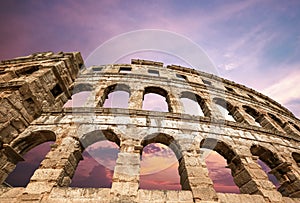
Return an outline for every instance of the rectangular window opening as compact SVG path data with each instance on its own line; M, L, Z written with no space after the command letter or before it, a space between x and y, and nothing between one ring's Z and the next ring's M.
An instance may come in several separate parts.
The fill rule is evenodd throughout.
M120 67L119 72L120 73L130 73L132 69L131 67Z
M94 72L98 72L102 71L103 68L101 67L93 67L92 70Z
M212 83L210 81L202 79L203 83L209 86L212 86Z
M185 75L177 74L176 75L176 76L178 79L185 80L187 79Z
M225 89L230 92L236 92L230 87L225 86Z
M149 69L148 72L150 74L155 76L159 76L159 71L155 70L153 70Z
M63 92L59 84L56 84L51 90L52 95L56 98L58 96Z

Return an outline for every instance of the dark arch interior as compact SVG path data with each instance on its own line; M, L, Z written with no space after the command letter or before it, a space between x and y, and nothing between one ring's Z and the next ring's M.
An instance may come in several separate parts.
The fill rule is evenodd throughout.
M245 111L247 113L252 117L257 124L257 125L261 126L261 124L260 113L256 110L253 108L246 105L243 105L243 108Z
M253 117L253 118L257 119L260 115L258 111L251 107L244 105L243 106L243 107L246 112L247 113Z
M289 122L299 133L300 131L300 127L294 123L290 121Z
M76 94L80 92L87 91L91 91L93 90L93 86L91 84L85 83L81 83L79 84L75 84L75 86L74 86L72 91L72 95Z
M269 117L273 120L282 128L284 128L284 123L276 116L270 113L268 113Z
M300 165L300 153L293 152L292 155L293 158L298 165L299 167Z
M54 132L47 130L40 130L38 131L33 131L30 135L23 138L21 138L13 142L12 147L19 153L23 155L24 154L31 149L37 146L38 145L48 141L54 141L56 140L56 136Z

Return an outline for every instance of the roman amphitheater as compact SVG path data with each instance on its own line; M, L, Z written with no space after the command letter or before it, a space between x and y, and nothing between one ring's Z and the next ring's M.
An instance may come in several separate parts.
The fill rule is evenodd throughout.
M0 157L0 180L2 184L0 188L0 202L53 202L57 203L78 202L162 202L170 203L217 202L239 203L244 202L280 202L291 203L300 202L300 121L288 110L273 100L251 89L211 74L175 65L166 66L159 62L132 59L131 64L113 64L85 67L80 53L59 53L45 52L0 62L0 85L1 89L0 110ZM85 148L99 140L108 140L116 143L120 149L114 170L111 188L78 188L70 187L71 180ZM140 170L140 158L143 148L150 143L160 143L168 146L175 152L179 165L178 169L182 190L148 190L139 188ZM34 173L26 187L8 187L4 181L28 151L47 141L54 141L48 154ZM214 150L225 158L235 183L240 188L240 194L220 193L215 191L204 160L207 149ZM149 93L154 93L165 97L168 107L168 112L142 110L144 96ZM104 108L103 104L108 95L115 91L124 91L129 93L128 108ZM91 91L90 96L82 107L63 107L71 96L82 91ZM203 111L203 115L196 116L185 113L181 99L185 98L195 101ZM267 175L258 163L258 159L267 164L279 182L278 189L270 182Z

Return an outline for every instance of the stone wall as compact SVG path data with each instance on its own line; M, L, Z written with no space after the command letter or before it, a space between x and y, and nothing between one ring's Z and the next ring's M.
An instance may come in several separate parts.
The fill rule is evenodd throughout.
M300 202L300 171L299 166L300 146L300 121L289 111L273 100L248 88L209 74L174 65L165 67L161 63L134 59L131 64L118 64L95 66L79 70L83 60L78 53L43 53L1 63L1 102L6 107L1 109L1 114L13 116L1 116L0 131L2 143L0 181L4 181L17 162L22 160L22 155L32 148L46 141L56 141L30 180L29 184L24 188L12 188L2 187L0 193L0 202L40 201L45 202L194 202ZM108 140L116 143L120 148L113 176L111 188L70 188L69 186L84 149L94 143L102 140ZM161 143L170 147L178 157L181 191L139 190L140 156L144 147L151 143ZM216 151L226 159L235 182L242 194L229 194L215 193L205 162L205 148ZM144 96L148 93L155 93L165 97L169 112L146 111L142 109ZM104 101L113 91L124 91L129 93L128 108L103 108ZM74 94L83 91L90 91L89 97L82 107L62 107L69 97L72 90ZM197 116L186 114L180 98L188 98L198 103L205 116ZM267 175L257 163L258 159L264 161L281 184L278 190L268 179ZM219 109L218 105L226 109L234 120L229 120ZM27 120L25 124L17 126L12 123L19 119ZM17 70L25 68L26 75L19 74ZM28 63L37 68L27 70Z

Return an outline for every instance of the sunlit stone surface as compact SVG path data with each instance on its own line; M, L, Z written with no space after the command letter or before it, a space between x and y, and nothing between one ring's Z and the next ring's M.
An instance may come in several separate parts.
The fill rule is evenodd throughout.
M0 133L1 139L0 158L0 202L173 202L300 202L300 134L299 130L300 122L290 111L271 99L249 88L210 74L174 65L165 66L159 62L132 60L131 64L112 64L83 68L83 61L79 52L59 53L46 52L0 62L0 86L1 90L0 111ZM26 153L43 143L52 141L51 148L31 177L26 187L10 187L6 179L19 162L23 161ZM80 169L80 161L84 162L89 156L98 162L110 180L101 186L91 185L82 188L75 184L78 179L76 170L86 170L90 168ZM236 194L215 192L218 187L213 181L217 174L208 170L217 159L205 162L212 154L211 149L226 159L223 165L232 176ZM178 179L177 186L166 190L154 190L145 186L143 177L178 167ZM147 157L151 151L164 154L168 159L165 168L152 167ZM114 156L110 159L98 159L97 148L101 147L97 143L108 142L114 143L114 151L109 154ZM272 183L265 172L266 165L277 182ZM86 172L87 176L95 172L91 170ZM153 163L162 163L154 158ZM159 147L151 144L160 143Z

